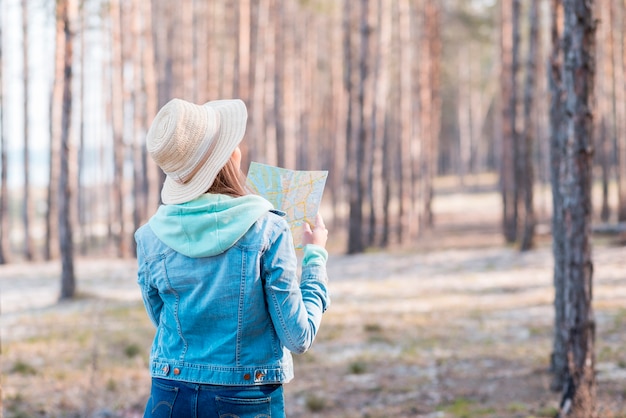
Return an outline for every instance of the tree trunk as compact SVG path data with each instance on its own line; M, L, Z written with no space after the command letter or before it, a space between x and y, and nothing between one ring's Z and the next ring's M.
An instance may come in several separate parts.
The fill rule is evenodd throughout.
M7 175L8 171L7 162L7 153L5 135L4 136L5 128L4 110L3 67L4 64L2 51L3 53L2 45L4 40L2 30L2 26L0 23L0 166L0 257L0 264L6 264L9 259L9 247L8 243L9 231L8 191ZM3 2L0 0L0 22L2 21L3 15ZM1 388L0 386L0 398L2 397ZM0 401L0 410L1 408L1 399Z
M532 248L534 244L535 225L534 202L533 190L535 175L533 160L534 139L535 131L535 122L533 113L534 101L536 90L535 76L536 72L537 48L539 40L539 9L538 0L531 0L529 15L530 29L528 46L529 45L526 69L525 96L524 97L524 128L521 146L521 152L520 157L523 163L522 172L522 176L518 179L523 186L521 188L524 201L523 226L520 247L521 251L526 251Z
M436 154L438 138L439 106L438 94L439 64L439 11L437 2L433 0L425 0L423 6L423 23L421 49L421 54L423 58L421 62L419 90L420 90L420 124L422 144L420 156L420 181L422 204L419 218L420 224L419 231L432 228L434 220L432 208L433 192L433 184L436 171L437 159Z
M355 148L355 142L352 131L353 123L353 96L352 67L352 58L351 13L351 0L344 0L343 4L342 19L343 49L343 60L344 70L343 77L347 107L347 112L345 126L346 150L345 154L346 180L348 186L349 206L352 211L352 202L354 198L356 182L354 162ZM360 251L360 239L357 239L360 234L360 223L355 225L355 220L349 214L348 219L348 253L356 253Z
M378 0L376 7L376 24L378 36L374 44L373 56L374 60L373 67L373 85L372 90L375 96L373 101L370 130L371 135L370 150L371 167L368 171L368 198L370 211L369 216L369 228L368 245L375 245L378 231L378 219L382 206L383 187L382 183L384 158L383 142L384 134L384 117L387 111L386 104L386 97L388 93L388 73L387 68L388 56L387 51L389 51L391 30L387 14L388 7L383 7L383 0Z
M23 199L23 210L22 215L24 232L23 251L24 258L29 261L33 259L33 243L31 233L31 223L33 212L33 207L31 197L30 172L31 172L30 163L29 105L30 87L29 73L30 71L29 62L28 10L28 0L22 0L22 11L23 59L23 131L24 137L23 160L23 174L24 178Z
M60 160L61 118L62 111L61 104L63 100L63 88L65 43L64 38L64 21L57 12L56 19L54 69L54 77L49 107L49 128L50 146L48 182L46 213L45 217L46 231L46 241L44 251L44 258L47 260L56 259L58 255L59 224L58 223L58 195Z
M502 197L503 223L503 231L506 241L510 243L516 241L517 227L517 205L515 193L515 128L515 98L514 39L514 31L513 26L514 14L512 4L508 1L501 1L501 73L500 78L502 113L501 149L502 153L500 180Z
M80 94L80 106L79 139L77 164L78 168L76 184L76 212L78 220L78 234L80 245L80 250L81 255L86 255L88 251L87 226L86 215L89 209L86 206L85 188L83 186L83 181L85 169L85 120L86 108L85 103L86 75L86 39L87 35L86 18L87 13L85 0L81 0L79 7L80 19L80 80L79 84Z
M368 73L367 68L369 45L369 27L368 22L369 0L361 0L360 31L360 36L358 66L358 79L356 103L357 105L356 138L354 138L353 157L348 166L352 174L349 186L350 192L349 221L348 254L361 253L365 248L364 242L363 225L364 181L363 171L365 167L365 149L367 138L366 134L365 107L365 84Z
M111 0L110 5L111 45L111 122L113 133L113 174L112 205L114 212L114 220L115 226L113 235L115 248L114 250L118 257L124 257L128 255L129 251L126 235L125 202L124 198L125 192L124 164L126 149L124 141L124 83L123 70L124 58L123 54L122 13L119 0Z
M615 135L617 151L618 195L618 199L617 218L618 222L626 222L626 90L626 61L625 57L626 53L624 41L624 24L626 23L624 19L624 2L621 0L617 0L614 4L612 12L612 24L613 64L614 84L613 88L614 94L614 113ZM610 3L615 0L609 0Z
M63 100L61 105L62 109L60 161L58 196L59 239L62 269L61 270L61 287L60 300L71 299L75 294L76 288L74 270L73 238L71 221L71 200L69 164L70 153L69 149L72 106L72 67L73 47L72 34L70 29L68 0L58 0L57 5L57 19L61 19L63 23L62 27L64 32L63 42L64 56L64 70L62 79L63 87Z
M563 58L562 80L565 96L564 106L566 141L565 151L561 164L564 237L564 289L567 374L560 414L580 418L594 417L596 395L594 346L595 328L592 306L592 281L593 267L590 241L592 208L591 191L593 164L593 125L592 102L594 82L595 25L592 0L564 0Z
M563 198L561 194L561 179L560 168L564 153L564 102L561 71L563 64L563 57L561 47L561 38L563 22L563 12L561 0L551 0L551 48L549 74L550 102L550 168L553 210L552 215L552 245L554 261L553 279L555 290L554 303L555 315L553 349L551 357L551 369L553 376L551 388L556 391L562 390L565 382L567 370L566 347L566 336L564 319L565 315L565 302L564 289L565 275L564 242L565 238L564 229Z
M611 5L611 1L606 3L596 3L597 15L600 22L596 36L596 60L597 64L596 103L597 114L600 120L596 123L597 147L596 158L601 170L602 186L602 195L600 215L601 221L605 223L609 221L611 209L609 203L609 193L610 171L613 159L610 157L614 154L609 150L612 143L609 139L609 124L612 106L613 93L612 88L612 44Z
M284 88L285 66L285 58L284 49L285 45L284 34L284 8L282 0L274 0L273 5L273 19L274 23L273 32L274 37L273 41L274 49L273 96L273 102L271 107L273 114L273 120L275 128L275 133L277 165L283 167L291 165L291 160L288 155L285 132L284 119ZM296 168L292 166L287 168Z
M399 33L399 43L405 47L399 48L400 78L400 95L399 99L400 109L400 152L399 162L400 166L399 199L399 226L398 231L400 244L408 244L417 232L418 223L415 217L415 197L413 193L413 154L412 149L414 138L414 116L412 86L413 47L411 32L411 4L409 0L400 0L398 4L398 14L396 23Z

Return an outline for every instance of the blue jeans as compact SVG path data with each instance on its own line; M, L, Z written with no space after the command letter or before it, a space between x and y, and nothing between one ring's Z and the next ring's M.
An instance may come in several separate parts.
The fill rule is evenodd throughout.
M152 377L151 395L146 406L144 418L284 418L285 414L283 388L281 384L263 385L235 386L211 385L190 383Z

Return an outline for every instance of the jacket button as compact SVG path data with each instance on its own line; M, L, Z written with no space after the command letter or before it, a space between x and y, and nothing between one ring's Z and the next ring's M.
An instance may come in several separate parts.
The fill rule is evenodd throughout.
M264 373L263 373L259 371L260 372L256 372L255 379L258 380L259 380L264 377Z
M243 380L250 380L251 377L249 373L245 373L247 374L244 374L243 378L245 379Z
M169 372L169 365L166 365L162 367L162 371L165 375L166 374Z
M179 375L180 373L180 369L178 368L174 368L173 371L174 375Z

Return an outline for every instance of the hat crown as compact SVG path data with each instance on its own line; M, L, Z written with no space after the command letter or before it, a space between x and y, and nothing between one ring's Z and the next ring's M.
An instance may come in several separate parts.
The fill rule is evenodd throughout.
M165 173L175 181L183 184L189 181L199 166L207 159L214 144L216 135L219 131L219 114L213 109L207 106L201 106L178 99L171 99L158 113L148 133L147 140L147 150L153 159Z
M247 111L245 103L239 99L216 100L197 105L181 99L172 99L159 110L147 134L146 147L149 154L166 175L160 195L164 204L174 204L187 202L196 198L207 191L213 183L218 173L225 165L244 136L247 122Z

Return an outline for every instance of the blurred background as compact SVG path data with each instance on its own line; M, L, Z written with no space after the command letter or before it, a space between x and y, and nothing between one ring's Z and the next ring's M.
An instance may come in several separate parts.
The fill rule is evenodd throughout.
M535 206L549 217L550 197L540 193L533 204L526 197L550 181L550 89L548 82L552 27L557 24L548 1L442 0L368 0L348 2L318 0L166 1L88 1L2 0L2 148L3 198L0 260L54 258L58 252L58 210L64 199L73 243L81 254L133 255L132 233L157 207L162 176L145 152L145 134L158 108L175 96L197 103L223 98L241 97L247 103L250 115L246 139L244 168L252 160L288 168L327 169L330 173L324 201L341 249L354 254L370 247L412 244L437 221L432 205L437 177L452 176L460 185L472 186L471 174L493 173L489 183L503 191L503 237L513 243L534 232L519 230ZM603 221L626 220L625 161L616 157L626 149L624 97L624 1L603 0L594 4L598 25L595 51L596 87L592 92L594 107L594 179L602 182L603 192L593 206Z
M439 245L473 247L495 245L512 251L550 248L554 204L584 207L594 224L582 223L581 233L601 232L612 236L611 245L623 246L626 229L626 3L622 0L586 2L592 11L595 43L584 37L584 62L576 85L563 78L572 61L563 52L574 40L565 22L563 5L576 3L571 0L179 0L0 0L0 263L7 265L4 278L22 277L10 265L43 265L57 267L31 271L39 277L61 277L60 300L85 297L77 292L75 260L109 260L115 271L132 264L134 249L133 233L158 207L163 175L145 152L145 135L157 110L174 96L197 103L234 97L245 100L249 113L242 168L252 161L294 169L329 170L321 211L331 232L331 253L357 255L381 251L410 252ZM558 119L570 115L558 98L575 95L586 94L586 130L575 151L589 156L589 169L580 175L589 186L589 199L572 191L559 157L568 154ZM140 322L146 337L127 346L131 359L149 343L150 328L134 304L130 316ZM365 324L365 334L383 332L384 325ZM104 308L91 308L97 316ZM549 262L544 273L551 278Z

